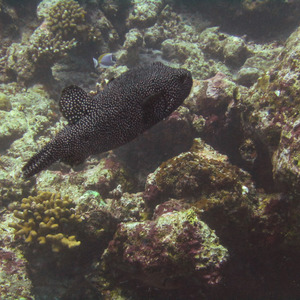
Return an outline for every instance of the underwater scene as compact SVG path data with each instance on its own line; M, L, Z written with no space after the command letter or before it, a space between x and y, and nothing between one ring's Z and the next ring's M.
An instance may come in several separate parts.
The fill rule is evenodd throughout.
M300 300L300 0L22 0L0 0L0 299L7 300L248 300Z

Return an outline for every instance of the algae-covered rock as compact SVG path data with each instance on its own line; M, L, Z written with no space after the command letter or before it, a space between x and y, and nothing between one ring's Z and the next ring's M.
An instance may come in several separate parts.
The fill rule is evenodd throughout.
M149 28L148 28L145 30L144 39L146 46L149 48L159 49L161 44L161 43L165 38L164 28L161 26L153 26Z
M198 139L195 139L192 148L188 151L168 160L160 165L160 166L153 174L149 175L149 179L146 185L146 192L154 183L159 192L165 195L178 198L184 197L186 199L192 198L199 199L203 197L207 197L220 191L234 191L237 195L242 195L244 191L253 188L250 176L245 172L230 164L227 157L218 153Z
M231 160L235 163L240 160L239 148L242 143L244 135L242 125L241 127L239 112L235 104L237 99L244 90L231 80L230 77L223 73L219 72L212 77L206 80L193 80L193 88L189 96L184 103L192 114L192 124L194 129L205 142L209 144L222 153L226 153Z
M162 55L163 58L173 63L177 63L179 67L184 67L192 71L193 75L197 78L202 79L210 78L209 77L214 75L218 70L226 73L230 73L226 66L215 61L206 59L204 54L199 47L197 43L193 43L188 41L184 41L176 38L177 39L167 39L163 41L161 45Z
M219 27L212 27L205 29L200 35L201 44L201 48L206 52L213 56L218 58L221 59L223 58L223 49L225 44L225 40L227 37L227 35L223 33L219 33Z
M142 192L137 193L132 193L134 194L126 193L120 194L119 196L113 193L112 194L113 198L105 199L106 205L106 210L109 211L112 216L119 222L128 222L139 221L145 218L146 212L145 205Z
M219 72L212 77L206 80L198 81L199 80L194 81L193 89L191 93L187 99L183 104L188 107L191 112L198 115L200 114L206 117L212 115L220 115L225 113L230 103L234 100L236 89L236 84L229 79L224 73Z
M139 59L139 54L138 56L139 49L142 45L143 41L142 35L138 29L132 29L126 34L125 39L122 50L120 53L118 58L119 62L128 65L135 65L138 63Z
M263 154L267 159L261 166L261 171L268 166L269 171L276 184L276 189L280 191L292 191L299 192L300 181L299 156L299 116L300 104L298 95L300 84L299 78L300 66L298 58L300 51L299 35L300 29L298 28L288 39L283 50L278 57L276 62L271 70L260 77L255 85L249 91L248 95L241 98L241 103L245 107L243 115L244 126L251 129L253 133L253 137Z
M121 161L125 165L132 170L134 177L139 182L136 182L136 188L141 188L144 186L147 175L160 164L167 159L189 149L193 141L194 133L191 126L190 111L185 107L180 107L175 111L169 117L152 128L145 134L141 135L139 138L124 146L113 151ZM185 143L181 143L184 139Z
M0 138L1 148L6 148L15 140L19 138L26 132L27 126L27 121L23 112L19 111L15 111L15 110L7 112L7 111L0 110Z
M168 60L174 60L178 62L183 63L187 60L185 59L191 58L195 60L200 62L199 64L201 65L205 63L204 60L204 55L200 49L193 43L183 41L174 39L168 39L163 42L161 46L163 57L164 58Z
M156 1L150 0L141 0L143 1L138 0L134 0L133 2L133 6L127 20L127 25L128 23L129 28L135 27L142 28L148 27L153 25L157 19L159 14L163 8L165 0L154 0Z
M56 112L56 105L54 100L50 99L49 95L41 85L35 85L25 90L18 84L13 83L9 84L2 84L1 89L4 94L8 95L13 109L9 111L0 111L0 126L1 130L0 135L2 155L1 154L0 173L1 203L3 204L22 199L32 186L33 181L25 181L21 175L21 170L26 160L28 160L45 140L50 139L53 135L57 127L51 128L54 122L58 120L58 116Z
M276 60L276 58L282 49L281 45L275 45L271 43L271 44L260 45L256 44L250 44L248 48L249 48L248 57L243 65L238 72L236 80L240 84L249 87L256 83L257 79L261 76L266 72L272 68Z
M249 87L255 83L261 74L263 72L259 70L259 69L251 67L243 67L238 71L237 80L238 83L244 86Z
M144 198L148 207L153 208L159 203L163 202L171 198L182 199L186 202L203 210L203 215L205 222L215 229L219 237L226 241L230 246L239 249L243 248L247 242L248 236L244 234L246 229L252 226L253 218L257 205L257 197L255 188L250 175L246 172L233 165L228 161L227 157L218 153L199 139L195 139L192 148L188 151L166 161L153 173L148 176L145 188Z
M7 95L3 93L0 93L0 110L6 111L10 111L12 108L11 102L10 101Z
M219 240L212 230L203 222L199 218L196 211L192 209L177 211L170 212L160 215L153 221L121 223L118 228L113 240L109 243L108 247L103 256L105 270L111 272L112 268L119 276L125 273L128 278L135 279L148 286L169 289L180 288L193 278L198 280L200 285L213 285L218 283L220 279L220 271L223 265L228 260L228 252L223 246L219 244Z
M29 278L29 275L27 270L28 266L28 263L21 251L16 245L13 241L13 229L9 227L9 223L13 220L17 219L11 216L12 215L5 213L7 214L1 215L0 232L0 299L25 299L32 300L36 298L31 293L32 287L32 283Z
M83 170L78 170L75 172L70 172L70 168L53 171L47 170L38 175L37 178L36 185L39 190L47 190L56 193L58 192L69 195L77 204L80 198L88 191L94 191L98 193L100 198L107 198L111 192L118 187L122 192L131 192L134 186L134 180L129 172L117 158L113 156L110 156L99 161L95 160Z
M234 36L230 36L226 38L223 50L223 53L226 64L232 65L234 67L240 67L245 61L248 55L248 50L246 44L242 38L236 37Z

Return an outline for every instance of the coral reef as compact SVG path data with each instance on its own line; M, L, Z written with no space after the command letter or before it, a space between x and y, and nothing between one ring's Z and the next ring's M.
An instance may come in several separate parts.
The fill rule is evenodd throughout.
M186 299L299 299L300 212L299 201L300 184L299 63L300 48L299 1L269 0L205 1L125 0L81 1L67 0L16 1L0 1L0 207L0 286L0 299L40 299L47 295L59 299ZM61 88L75 83L86 89L100 91L115 78L132 67L158 60L170 66L187 68L192 72L194 81L192 92L181 107L150 131L123 147L88 159L84 164L71 168L58 163L30 180L23 180L20 171L25 162L67 124L59 112L57 101ZM93 68L92 58L110 52L115 54L118 62L111 68ZM69 196L75 202L62 198L56 193ZM34 197L35 191L50 191Z
M29 278L27 271L28 263L19 247L17 247L13 240L13 228L8 227L10 222L17 219L12 217L8 214L2 211L0 219L1 223L0 224L0 299L35 299L31 292L32 288L32 284Z
M10 111L12 108L11 104L8 97L3 93L0 93L0 110L6 111Z
M17 223L13 223L9 225L15 229L15 235L24 238L25 242L30 244L37 243L41 245L45 244L50 245L53 252L58 252L66 248L71 249L80 245L80 241L77 241L75 235L70 235L70 232L74 232L81 221L80 217L75 214L73 202L66 196L62 199L59 194L53 194L49 192L41 192L35 197L30 196L22 200L22 203L18 209L14 210L14 216L21 220Z
M122 272L127 273L127 277L136 279L146 285L166 289L173 289L189 283L190 277L199 280L203 284L213 285L218 283L220 279L220 270L229 257L226 249L220 245L218 239L211 229L203 222L199 219L194 209L187 210L170 212L157 216L156 220L150 221L119 224L118 229L113 240L109 243L108 247L103 256L104 264L103 268L111 273L111 269L115 269L120 276Z
M244 122L243 126L253 133L253 138L256 142L257 147L261 144L264 152L269 161L272 175L279 190L284 191L299 192L299 180L300 176L299 161L299 119L298 115L299 109L299 72L300 68L297 56L300 52L300 45L298 39L300 29L298 28L288 39L284 48L278 57L278 60L271 70L260 77L255 85L250 89L248 94L240 100L245 107L243 117Z
M249 174L229 163L227 157L218 153L198 139L195 139L190 151L181 154L161 164L161 166L148 176L145 188L144 198L148 207L154 208L157 204L162 202L171 197L178 199L184 199L185 203L189 203L198 208L203 210L203 217L206 223L217 231L218 236L237 251L240 248L244 248L247 238L244 234L244 230L252 225L254 215L257 208L257 198L255 189L253 183ZM230 242L234 236L234 245ZM221 218L222 222L218 222Z
M59 1L48 1L40 3L39 16L44 18L42 23L33 33L28 40L21 43L14 43L7 49L6 58L6 70L10 73L14 73L18 81L27 83L31 81L38 73L40 77L47 79L45 75L51 76L51 68L53 64L62 58L72 49L76 47L79 43L88 42L97 42L101 41L101 32L87 23L85 17L86 13L75 0L61 0Z
M84 24L86 12L84 10L77 2L71 0L67 0L69 1L58 2L50 8L50 9L45 20L47 24L49 31L54 34L60 36L64 39L68 40L72 39L73 35L76 35L81 27L83 26L82 30L87 30L86 26L83 25Z
M143 38L139 30L135 29L132 29L126 34L125 39L123 46L123 50L119 53L119 57L118 58L119 62L124 64L127 65L136 65L139 60L139 49L142 45L143 41Z
M6 205L13 201L22 199L32 186L30 182L25 182L21 176L21 170L24 159L28 159L39 146L40 144L45 142L44 137L40 136L41 132L47 132L51 137L57 129L51 127L58 119L55 102L43 88L40 84L26 90L21 88L16 82L10 84L0 84L0 90L10 102L12 109L9 111L0 111L2 117L0 120L1 152L0 175L1 205Z
M98 194L100 198L107 198L111 192L113 192L117 188L123 192L129 192L133 190L135 183L135 181L131 174L115 156L112 155L100 160L93 159L87 162L87 167L83 170L79 170L76 172L70 172L65 174L65 171L70 169L68 166L66 170L52 171L46 171L38 175L37 178L36 185L38 190L48 190L55 193L58 192L68 195L77 201L81 197L87 192L91 192L92 191Z
M231 190L233 189L242 195L243 186L247 185L246 181L251 182L249 175L243 172L234 166L229 164L226 157L216 153L213 149L206 145L198 139L195 139L192 147L189 152L186 152L163 163L161 165L155 172L155 181L157 185L157 189L163 194L169 195L173 197L180 198L198 197L204 195L208 195L211 193L215 193L219 190Z
M157 19L159 14L163 8L165 0L152 1L142 0L143 1L138 0L134 0L133 2L133 6L126 22L128 27L130 28L134 27L145 28L143 27L148 27L154 24Z

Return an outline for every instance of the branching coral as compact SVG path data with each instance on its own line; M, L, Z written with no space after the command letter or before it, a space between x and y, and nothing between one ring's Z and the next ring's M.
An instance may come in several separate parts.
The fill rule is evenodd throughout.
M59 2L50 9L48 16L46 20L48 25L51 32L62 36L63 38L67 38L72 35L78 31L77 27L84 24L86 11L78 4L79 3L72 0L66 0L68 1Z
M31 37L32 45L30 49L34 61L40 58L48 60L55 59L62 56L79 43L77 42L91 41L98 42L102 34L93 27L87 24L85 17L86 12L76 1L70 0L62 0L50 7L42 24Z
M73 38L67 41L61 40L60 38L56 38L51 34L44 36L43 34L39 34L34 38L34 42L28 49L28 53L30 53L32 61L35 62L40 61L47 62L50 64L55 61L66 55L68 51L77 46L77 41Z
M79 246L81 242L76 240L75 235L69 235L81 221L80 217L74 213L74 203L66 196L62 199L60 195L48 192L41 192L35 197L30 196L27 198L22 199L22 203L17 210L14 210L14 215L21 221L18 223L13 223L9 225L15 229L15 236L20 236L24 237L26 243L39 243L40 245L47 244L51 245L52 251L57 252L64 248L73 248Z
M65 40L70 40L77 36L79 40L85 39L90 40L95 40L100 37L100 32L97 31L92 27L86 24L85 16L86 12L76 1L72 0L63 0L65 1L60 1L55 5L51 7L46 18L46 25L51 33L56 36L60 39Z
M33 32L28 41L21 43L14 43L7 49L5 66L6 72L14 74L20 82L30 82L35 76L44 77L52 72L50 69L55 63L68 54L70 50L75 48L79 45L83 45L87 42L98 43L102 42L101 31L88 23L85 18L86 11L74 0L60 0L55 4L46 8L44 13L39 16L45 19L40 26ZM45 0L40 5L45 4Z

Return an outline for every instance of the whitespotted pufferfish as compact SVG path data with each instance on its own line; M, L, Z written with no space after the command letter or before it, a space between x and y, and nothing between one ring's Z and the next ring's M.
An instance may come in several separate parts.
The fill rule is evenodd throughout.
M72 166L83 162L87 157L116 148L127 143L168 116L181 105L190 92L192 85L192 76L190 72L184 69L178 69L166 66L158 61L149 65L136 67L124 73L112 81L99 93L95 96L91 96L78 86L69 86L63 90L59 103L62 114L68 121L68 125L51 141L28 161L22 169L24 177L28 178L47 168L57 161L61 161Z

